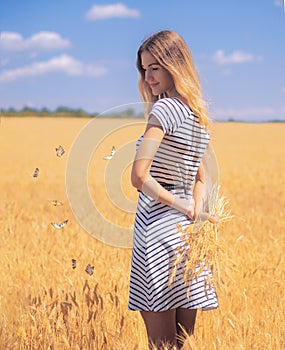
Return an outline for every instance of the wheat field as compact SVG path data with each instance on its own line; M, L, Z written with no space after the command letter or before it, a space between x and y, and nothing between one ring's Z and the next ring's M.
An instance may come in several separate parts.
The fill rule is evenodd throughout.
M101 243L85 230L78 221L70 207L66 191L66 168L74 140L89 120L72 118L2 118L0 126L0 164L1 168L0 189L1 196L0 211L1 242L0 249L0 349L70 349L147 350L147 341L144 326L139 314L127 310L131 249L119 248ZM207 312L198 312L195 334L196 347L200 350L283 350L285 341L284 306L284 274L285 170L284 154L285 142L285 124L259 124L215 123L212 132L212 139L219 165L222 192L229 201L234 219L224 225L220 233L220 240L227 250L220 263L221 282L218 287L219 309ZM89 165L88 177L90 192L100 211L106 218L95 225L94 230L98 236L107 234L104 222L113 222L128 228L133 222L134 214L123 211L113 205L104 188L104 176L107 162L102 159L115 143L118 148L130 139L139 137L143 129L142 125L136 125L130 130L124 128L104 139L94 153ZM127 162L121 181L124 194L130 202L135 202L137 194L129 182L130 166ZM112 119L98 120L98 133L106 123L114 123ZM55 148L60 145L64 146L65 152L60 158L56 156ZM68 219L67 225L61 229L54 228L50 222L60 223ZM50 202L53 198L63 202L63 206L53 206ZM88 264L94 267L94 274L85 273L85 269ZM39 167L39 177L33 178L35 167ZM72 259L76 259L76 269L72 265Z

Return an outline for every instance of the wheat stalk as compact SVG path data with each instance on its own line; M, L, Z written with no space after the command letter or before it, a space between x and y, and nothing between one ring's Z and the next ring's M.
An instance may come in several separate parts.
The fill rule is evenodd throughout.
M184 281L189 285L188 298L190 294L190 285L193 280L197 281L200 274L201 274L205 268L212 272L212 276L208 275L208 277L204 279L204 290L207 297L207 290L214 286L220 281L219 264L220 257L225 251L225 249L218 239L218 233L223 223L232 219L231 211L228 208L228 202L225 197L219 193L219 187L214 187L209 195L208 200L209 207L211 211L208 213L202 213L195 223L183 228L181 225L178 225L178 231L181 235L182 244L177 248L177 257L175 261L174 266L169 282L171 284L173 283L178 267L182 265L184 270L183 275Z

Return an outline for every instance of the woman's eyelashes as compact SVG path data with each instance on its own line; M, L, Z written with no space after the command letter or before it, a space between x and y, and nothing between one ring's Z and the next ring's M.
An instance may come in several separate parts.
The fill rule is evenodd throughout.
M145 72L148 70L149 71L155 71L159 69L159 67L153 67L146 69L142 67L142 71Z

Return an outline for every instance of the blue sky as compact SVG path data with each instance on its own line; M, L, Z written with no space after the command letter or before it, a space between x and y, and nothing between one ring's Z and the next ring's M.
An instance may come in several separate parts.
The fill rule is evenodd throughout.
M20 109L24 106L39 108L46 107L53 110L60 106L66 106L72 108L82 108L89 112L99 113L116 106L140 101L137 86L138 75L135 67L136 53L141 41L154 32L164 29L174 30L183 36L190 48L199 74L205 97L209 103L211 119L223 120L233 117L240 120L259 121L274 119L285 120L285 16L283 0L211 0L199 1L189 0L123 1L57 0L42 1L36 0L10 0L0 2L0 108L12 108Z

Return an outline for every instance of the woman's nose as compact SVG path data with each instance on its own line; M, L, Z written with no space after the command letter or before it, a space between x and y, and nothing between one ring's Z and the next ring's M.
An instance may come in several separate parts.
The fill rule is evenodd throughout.
M145 71L145 81L148 82L152 80L152 76L151 71Z

